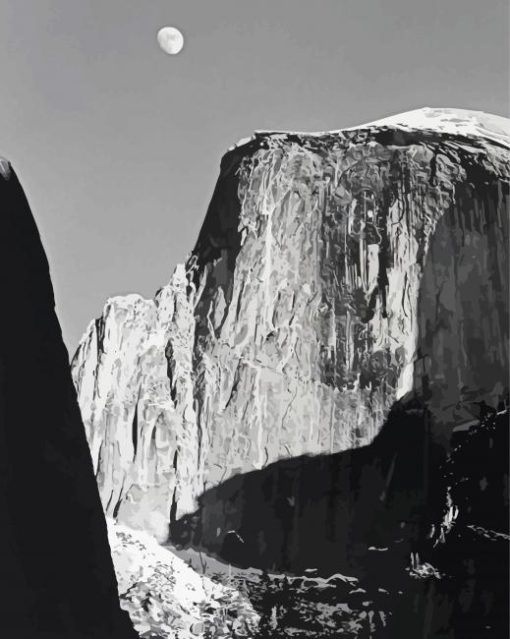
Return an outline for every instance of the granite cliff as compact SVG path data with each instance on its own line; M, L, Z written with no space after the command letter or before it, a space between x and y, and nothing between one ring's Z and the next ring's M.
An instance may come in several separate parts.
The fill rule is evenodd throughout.
M121 610L106 528L84 429L69 368L69 361L54 308L54 300L48 264L34 220L20 183L8 162L0 159L0 278L4 304L0 317L0 537L1 562L0 635L19 639L128 639L137 637L126 613Z
M430 415L431 439L447 452L452 432L479 420L479 406L499 407L508 393L508 217L510 157L509 125L505 119L478 113L445 109L425 109L352 129L320 134L261 132L233 147L222 160L219 179L197 243L186 264L178 265L169 282L149 301L135 295L109 299L102 316L90 324L74 357L72 369L104 509L121 522L150 531L165 540L169 524L196 509L198 497L236 474L260 470L276 461L304 455L335 454L367 445L377 436L395 402L422 401ZM217 537L226 533L219 521Z

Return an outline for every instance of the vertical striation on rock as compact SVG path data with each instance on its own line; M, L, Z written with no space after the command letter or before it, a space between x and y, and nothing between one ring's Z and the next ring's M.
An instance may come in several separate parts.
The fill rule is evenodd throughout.
M110 554L106 527L75 391L69 370L68 357L54 309L54 300L47 260L26 198L15 174L8 163L0 161L0 233L1 287L4 304L0 317L0 537L2 575L2 594L0 602L2 636L29 639L123 639L136 637L127 615L120 609L115 575Z
M448 442L452 428L472 419L477 402L497 406L508 391L508 319L507 260L510 139L507 120L483 114L444 109L426 109L353 129L321 134L261 133L231 149L222 160L220 177L194 251L152 302L133 296L109 300L101 319L90 325L73 361L73 371L105 510L128 524L165 534L165 523L193 510L197 496L237 473L262 468L279 459L305 454L334 453L368 444L377 435L394 401L415 395L425 402L434 419L435 437Z

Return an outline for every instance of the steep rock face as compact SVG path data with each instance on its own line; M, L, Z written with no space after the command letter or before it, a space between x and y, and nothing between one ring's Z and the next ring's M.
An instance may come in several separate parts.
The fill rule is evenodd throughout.
M1 567L0 630L1 636L29 639L125 639L137 636L119 604L116 580L108 543L107 532L75 391L69 370L68 357L54 310L54 300L47 260L25 196L15 174L7 162L0 161L0 276L4 307L0 316L0 527Z
M447 443L453 426L474 420L478 401L496 406L507 391L508 294L507 290L508 186L510 138L506 119L467 112L431 109L348 130L322 134L261 133L231 149L223 159L218 183L194 252L151 303L135 297L111 299L101 319L91 324L74 358L73 371L106 512L130 524L166 533L162 524L192 510L197 496L236 473L259 469L276 460L304 454L333 453L368 444L378 432L394 401L417 393L433 416L435 437Z
M188 497L187 508L192 508L197 465L198 436L193 408L192 357L190 346L193 341L193 312L187 297L188 281L183 266L178 266L169 285L161 290L152 302L135 295L109 300L100 319L91 323L73 362L73 371L95 470L105 510L109 514L140 528L149 530L160 540L166 539L170 514L174 512L178 484L190 488L182 493L183 502ZM168 378L167 343L172 342L173 382Z

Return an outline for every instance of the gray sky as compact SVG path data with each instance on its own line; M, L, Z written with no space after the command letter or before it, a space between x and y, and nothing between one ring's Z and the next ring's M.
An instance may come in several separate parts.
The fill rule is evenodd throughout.
M168 279L175 264L192 248L214 187L220 158L228 146L257 129L324 130L350 126L421 106L452 106L509 115L509 1L505 0L129 0L0 0L0 153L12 161L27 192L48 253L64 336L72 354L89 320L98 315L107 296L136 291L150 297ZM156 46L156 31L167 23L180 27L186 36L185 50L177 56L167 56Z

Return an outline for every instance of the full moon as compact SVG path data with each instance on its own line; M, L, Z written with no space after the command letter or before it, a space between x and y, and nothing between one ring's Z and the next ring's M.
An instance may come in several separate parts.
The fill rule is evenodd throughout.
M165 26L158 31L157 40L160 47L165 53L172 55L176 55L182 50L184 43L184 38L182 33L175 27L169 26Z

